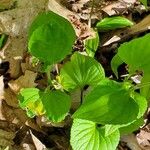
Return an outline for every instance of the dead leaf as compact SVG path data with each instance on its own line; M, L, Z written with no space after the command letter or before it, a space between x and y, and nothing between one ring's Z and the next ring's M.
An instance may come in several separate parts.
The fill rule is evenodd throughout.
M18 108L18 102L17 95L13 92L12 92L10 88L6 88L4 91L4 98L3 98L9 106L16 108Z
M3 76L0 76L0 99L2 99L4 94L4 85L3 78L4 80Z
M26 70L24 75L20 76L19 78L15 80L11 80L8 84L10 88L14 93L19 94L17 93L21 90L19 89L26 88L31 88L36 86L37 84L34 82L36 78L37 74L38 73L31 72L33 71Z
M149 147L150 149L150 131L147 131L141 130L139 134L137 134L137 138L138 142L141 146L143 149L144 150L148 149L146 150L148 150Z
M37 150L42 150L46 149L46 146L33 134L31 130L30 129L30 134L32 138L34 144Z
M127 145L131 150L142 150L142 149L139 145L134 134L128 134L130 135L126 135L121 137L121 141L125 142Z

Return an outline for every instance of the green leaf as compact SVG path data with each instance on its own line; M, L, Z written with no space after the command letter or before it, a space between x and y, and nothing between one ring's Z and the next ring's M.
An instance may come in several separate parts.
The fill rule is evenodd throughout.
M147 7L147 0L140 0L141 3L146 7Z
M46 12L39 14L32 24L30 28L28 37L29 37L28 47L29 51L32 55L36 57L40 60L50 65L62 60L63 58L64 60L65 56L71 53L73 44L74 44L75 38L75 32L70 22L64 18L50 11L51 12Z
M3 35L0 35L0 49L2 49L6 42L8 37L9 36L5 34L1 34Z
M85 40L84 44L86 51L86 53L89 55L87 56L94 57L96 51L99 45L99 37L98 32L94 32L94 37L91 37Z
M37 115L41 115L45 113L45 111L43 107L43 105L41 101L40 95L41 91L40 93L39 89L35 88L24 88L26 89L22 89L20 92L19 97L18 95L19 100L19 104L22 109L26 109L29 116L31 117L32 116L33 118L34 114Z
M132 26L133 24L133 22L132 22L126 18L118 16L113 16L115 17L110 17L102 19L100 22L98 22L96 26L99 31L105 31L112 30L120 28L129 27L127 26Z
M117 54L113 57L113 58L111 62L111 66L112 70L118 79L118 68L123 62Z
M107 136L105 134L105 130L107 130L107 128L106 126L102 127L97 127L97 125L93 122L85 120L77 119L75 119L72 126L71 131L71 145L73 149L74 150L115 150L119 142L120 136L118 130L116 130Z
M138 119L142 117L146 111L148 106L146 98L139 94L140 93L133 92L131 95L131 96L135 101L138 105L139 107L139 112L137 118Z
M149 52L150 46L150 41L149 43L150 38L150 34L148 34L144 36L133 40L129 42L127 42L121 45L118 50L117 57L118 57L124 62L127 64L128 64L129 70L130 75L134 74L136 70L143 71L144 76L143 74L142 84L149 83L150 81L150 66L149 68L150 60L149 58L150 54L150 50ZM150 90L150 86L146 86L141 90L141 94L148 98L150 97L149 90ZM120 64L119 63L116 65L112 65L114 71ZM112 60L112 64L113 64L113 62L115 58Z
M132 97L130 95L130 91L128 86L126 85L112 81L107 80L109 81L103 83L105 83L106 84L99 85L90 92L85 98L84 102L74 114L73 117L76 118L89 120L101 124L112 124L116 125L127 124L133 122L137 118L139 110L138 105Z
M98 85L101 80L104 79L104 71L102 67L97 61L92 58L88 56L85 56L76 52L76 53L73 54L71 58L71 61L65 64L61 70L60 73L60 81L64 89L68 91L74 90L78 88L80 89L84 89L82 88L86 85L94 86L93 87Z
M66 94L60 91L50 91L48 92L49 91L45 92L45 93L41 95L41 99L45 110L46 111L46 115L48 118L48 119L53 121L54 122L59 122L63 120L69 111L71 104L71 100L70 96L69 96Z
M144 119L142 118L144 117L140 118L136 120L132 123L126 126L119 128L120 133L121 135L128 134L129 134L139 129L140 126L144 124Z

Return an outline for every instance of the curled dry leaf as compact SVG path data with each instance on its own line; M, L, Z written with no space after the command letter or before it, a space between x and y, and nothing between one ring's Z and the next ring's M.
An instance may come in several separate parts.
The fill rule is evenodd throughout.
M25 88L29 88L34 87L38 84L34 83L34 82L36 78L37 74L38 73L31 72L33 71L26 70L24 75L20 76L19 78L15 80L11 80L8 84L10 88L14 93L19 94L17 93L21 90L19 89Z

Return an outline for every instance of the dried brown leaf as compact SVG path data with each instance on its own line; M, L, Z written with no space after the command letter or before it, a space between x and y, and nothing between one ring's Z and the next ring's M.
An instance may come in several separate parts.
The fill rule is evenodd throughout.
M11 89L14 93L19 94L17 93L21 90L20 89L24 88L28 88L35 87L37 84L34 82L36 78L37 75L38 74L31 71L26 70L24 75L20 76L19 78L15 80L11 80L8 84Z

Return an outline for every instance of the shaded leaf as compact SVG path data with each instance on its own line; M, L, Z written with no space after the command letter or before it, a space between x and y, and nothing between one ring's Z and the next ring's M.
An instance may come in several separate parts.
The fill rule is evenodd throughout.
M105 135L105 131L107 128L106 126L102 127L97 127L97 125L93 122L85 120L79 119L75 119L72 126L71 131L71 144L73 149L76 150L115 150L119 142L120 136L118 130L116 130L107 136Z
M74 90L78 88L81 89L86 85L95 86L97 86L102 79L104 79L104 71L102 67L97 61L90 57L86 56L83 55L78 53L74 53L71 58L71 61L65 64L63 67L60 72L60 81L64 89L68 91Z
M60 91L48 91L50 92L46 92L41 95L41 99L45 110L46 111L46 115L48 118L50 120L54 122L59 122L63 120L69 111L71 104L71 100L70 96L69 96L66 94Z

